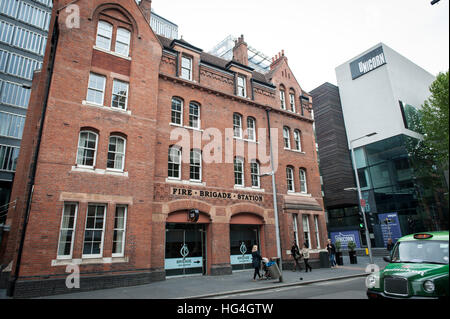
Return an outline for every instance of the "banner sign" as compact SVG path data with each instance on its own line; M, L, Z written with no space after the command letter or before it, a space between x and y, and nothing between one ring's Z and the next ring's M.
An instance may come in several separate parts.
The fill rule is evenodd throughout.
M386 64L386 60L382 46L380 46L356 60L350 63L350 68L353 81L354 80L385 64Z
M231 265L248 264L252 263L252 256L251 254L247 254L245 255L231 255L230 257L230 261Z
M206 198L237 200L255 202L263 202L263 195L251 195L235 193L215 191L195 190L183 188L179 188L171 187L171 195L186 196Z
M194 268L198 268L203 266L202 261L203 257L189 257L187 258L173 258L165 259L165 268L166 270L179 269Z
M360 235L359 231L358 230L354 230L350 231L330 232L330 238L333 244L335 244L337 240L341 242L341 249L347 249L348 244L351 240L352 241L356 244L356 248L361 248Z
M381 225L381 229L383 236L384 245L386 246L388 239L391 238L394 244L395 243L396 243L398 239L402 237L402 235L399 221L397 213L388 213L384 214L378 214L378 217ZM385 222L387 218L391 222L385 223Z

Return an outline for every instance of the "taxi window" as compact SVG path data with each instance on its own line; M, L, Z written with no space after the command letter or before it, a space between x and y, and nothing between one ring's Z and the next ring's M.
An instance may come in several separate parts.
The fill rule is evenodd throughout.
M426 263L448 264L449 258L448 242L440 241L430 241L418 240L416 241L409 241L399 242L396 246L393 253L392 258L393 262Z

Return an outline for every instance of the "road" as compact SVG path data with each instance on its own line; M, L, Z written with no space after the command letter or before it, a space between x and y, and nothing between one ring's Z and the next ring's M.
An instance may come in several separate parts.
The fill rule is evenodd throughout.
M246 293L217 297L213 299L367 299L365 281L365 277L356 278L334 281L330 281L299 286L289 287L251 293Z

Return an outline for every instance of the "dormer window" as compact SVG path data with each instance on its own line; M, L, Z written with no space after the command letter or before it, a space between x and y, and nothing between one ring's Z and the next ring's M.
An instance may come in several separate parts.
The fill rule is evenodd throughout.
M184 79L192 81L192 58L186 57L187 56L182 56L181 63L181 77Z
M246 91L246 80L244 76L238 76L237 79L237 95L242 97L246 97L247 96Z

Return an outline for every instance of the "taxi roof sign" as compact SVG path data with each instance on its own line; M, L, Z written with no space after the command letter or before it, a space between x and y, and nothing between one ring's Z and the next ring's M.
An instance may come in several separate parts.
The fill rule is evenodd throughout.
M433 235L431 234L415 234L414 237L416 239L428 239L433 237Z

